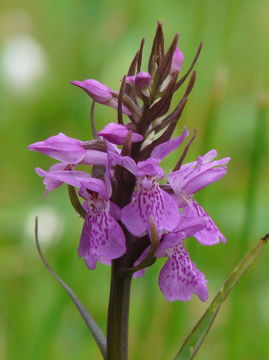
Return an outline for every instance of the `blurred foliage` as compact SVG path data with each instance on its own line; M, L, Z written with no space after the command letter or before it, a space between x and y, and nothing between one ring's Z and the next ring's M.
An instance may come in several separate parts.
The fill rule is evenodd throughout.
M180 31L180 46L185 55L184 71L192 59L199 42L203 41L204 47L197 66L198 78L180 125L186 124L190 130L197 129L198 136L188 156L188 160L212 148L218 149L220 156L231 156L232 160L227 177L202 192L199 199L228 239L228 244L205 248L190 238L189 245L192 258L208 278L211 298L245 251L258 238L268 232L268 144L268 124L269 52L269 2L265 0L188 0L147 1L143 0L79 0L37 1L29 0L25 2L1 0L0 58L1 160L0 318L0 359L13 360L49 359L100 359L97 348L67 295L49 275L38 258L34 245L34 216L39 214L40 227L44 222L43 247L51 264L80 297L105 331L109 286L109 268L100 264L94 272L89 272L76 252L82 222L73 212L64 186L43 199L41 179L33 172L35 165L46 169L53 161L39 154L26 151L27 145L60 132L82 140L91 138L89 122L89 98L77 88L68 84L72 80L95 78L115 89L119 88L121 76L125 73L142 37L146 37L146 55L149 51L157 20L163 21L167 42L171 40L174 33ZM265 253L227 301L220 313L212 330L196 359L239 360L254 360L268 357L269 309L269 255ZM188 303L166 303L156 284L161 261L148 270L144 278L133 281L130 321L130 360L172 359L186 335L207 305L195 299ZM8 57L10 45L23 38L38 52L37 61L41 61L41 69L35 78L19 83L16 70L25 68L25 58L15 51ZM116 119L114 110L97 106L95 115L98 129ZM164 166L168 172L176 158L175 154ZM248 223L247 235L243 228ZM34 71L36 64L28 66Z

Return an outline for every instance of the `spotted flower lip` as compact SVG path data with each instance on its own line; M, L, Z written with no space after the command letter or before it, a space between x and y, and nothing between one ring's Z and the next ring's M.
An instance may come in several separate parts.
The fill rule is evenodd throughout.
M114 144L121 145L123 145L128 134L129 130L124 125L118 124L111 122L102 129L98 134L98 135L103 137L110 142ZM139 142L142 141L144 137L138 133L132 132L131 141L131 143Z
M87 79L83 81L71 81L71 85L72 84L82 89L95 101L101 104L103 104L111 107L115 109L117 109L118 105L118 101L113 97L112 93L112 89L111 89L107 86L94 79ZM122 105L122 112L127 115L129 116L131 115L131 111L124 105Z
M111 260L121 257L126 252L125 237L123 231L117 221L109 214L109 202L97 193L89 193L88 196L89 203L88 210L82 230L78 252L79 256L84 258L87 266L91 270L95 269L97 261L110 266Z
M206 301L208 297L208 290L206 284L207 282L203 273L199 271L191 260L189 254L184 246L184 240L190 236L195 236L196 233L204 229L206 225L206 218L188 216L192 214L184 214L180 219L177 226L173 231L168 233L163 236L157 249L154 255L156 258L165 257L169 258L162 268L160 272L158 283L161 290L165 297L169 301L188 301L192 299L192 294L196 294L202 301ZM150 247L147 247L135 264L136 265L141 263L150 251ZM141 269L133 275L139 277L143 276L145 269Z
M192 217L184 215L174 231L165 235L163 239L155 253L155 257L168 257L168 259L161 270L158 282L161 290L168 301L174 301L178 300L183 301L190 301L192 294L196 294L202 301L206 301L208 297L208 291L204 274L198 270L194 263L192 262L188 253L184 246L184 239L190 236L195 236L196 233L204 228L206 224L206 219Z
M204 274L197 269L196 265L192 262L188 253L181 242L178 246L174 248L169 256L167 261L161 270L158 282L161 290L168 301L188 301L192 299L192 294L196 294L202 302L208 300L208 289L206 284L207 282Z

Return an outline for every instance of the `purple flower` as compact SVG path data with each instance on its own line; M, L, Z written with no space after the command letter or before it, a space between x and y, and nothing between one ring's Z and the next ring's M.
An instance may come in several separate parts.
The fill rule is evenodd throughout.
M63 182L57 179L55 179L53 175L55 171L60 171L71 170L70 165L62 163L56 163L49 168L48 171L46 171L40 168L36 168L35 170L38 175L42 177L43 177L43 182L45 186L46 192L45 190L45 195L46 195L51 191L55 189L60 186Z
M161 270L159 277L159 287L168 301L173 301L177 300L184 301L189 301L191 298L193 293L198 295L198 296L202 301L206 301L208 296L208 291L204 274L199 271L191 260L187 251L184 247L184 239L190 236L195 236L196 233L204 229L206 225L206 218L186 216L185 213L181 218L175 229L171 232L164 235L157 250L155 252L154 256L158 258L161 257L168 257L167 261ZM138 265L143 261L150 251L150 247L148 247L142 254L134 265ZM138 270L134 275L136 277L142 277L146 269Z
M87 196L85 198L88 203L88 210L82 230L78 252L79 256L84 258L89 269L95 269L97 260L98 261L104 264L110 264L112 260L121 257L126 252L125 239L123 231L118 223L110 214L110 202L107 200L100 194L96 192L88 191Z
M79 87L85 91L93 100L101 104L103 104L111 107L117 109L118 105L118 101L114 98L112 94L112 90L107 86L94 79L86 79L88 80L80 81L72 81L71 84L75 84L74 85ZM122 112L127 115L131 115L131 113L129 109L124 105L122 105Z
M114 144L121 145L123 145L127 135L129 131L126 126L119 124L114 123L112 122L105 126L98 134L110 142ZM132 133L131 142L133 143L142 141L143 140L143 136L137 133L133 132Z
M79 171L53 171L47 172L41 169L37 169L39 174L46 177L46 181L65 183L80 188L79 193L86 201L84 208L87 212L81 235L78 251L79 256L84 258L87 265L90 269L95 269L97 261L106 264L110 264L111 260L120 257L126 252L125 237L123 232L120 226L110 213L110 202L108 198L108 192L104 182L102 180L92 177L86 173ZM119 212L115 204L112 209L114 213Z
M184 165L177 171L170 173L167 177L168 181L176 195L180 207L184 206L188 201L191 197L190 196L212 183L218 180L224 176L227 171L227 167L221 165L226 165L230 161L229 157L214 161L212 161L217 155L217 150L211 150L202 157L198 156L197 161L192 162Z
M172 74L176 73L176 74L180 72L182 66L184 61L184 55L179 48L180 47L176 47L175 51L173 55L172 62L170 70L171 75Z
M165 175L159 163L163 158L180 145L188 134L186 128L182 135L159 145L153 150L149 159L136 163L129 157L111 153L111 158L115 163L124 167L134 174L136 178L136 188L132 196L132 201L121 210L121 220L132 235L140 237L149 230L149 218L151 215L154 219L159 236L161 236L163 230L172 231L176 226L179 220L180 216L176 202L170 195L159 187L158 180Z
M167 261L161 270L159 277L159 286L165 297L169 301L190 301L194 292L202 301L206 301L208 297L208 291L204 274L197 269L195 265L191 260L189 255L183 244L183 240L179 240L178 245L173 248L166 251Z
M45 140L34 143L28 146L29 150L37 151L49 156L66 164L75 164L82 163L80 164L101 165L105 165L107 161L107 153L93 149L87 149L87 143L81 141L67 136L62 133L60 133L57 135L49 138Z
M208 292L206 284L206 280L204 274L199 271L191 260L187 251L184 247L184 239L194 235L205 227L206 219L182 216L180 222L176 228L172 233L165 235L158 248L155 253L155 257L168 257L167 261L161 270L159 277L159 287L168 301L173 301L177 300L184 301L189 301L191 298L193 293L197 295L202 301L206 301L208 296Z
M150 74L146 72L140 72L135 75L126 77L126 82L127 82L136 86L138 89L143 90L147 89L150 86L152 79Z
M226 164L230 161L229 157L214 161L212 161L217 155L217 150L211 150L202 157L198 157L197 161L196 161L183 165L180 170L170 173L167 178L175 194L175 198L180 208L183 207L183 213L187 216L198 217L196 218L202 217L206 218L206 228L194 235L198 240L200 242L205 245L211 245L226 241L223 235L216 226L213 221L198 203L194 201L192 195L213 182L217 181L225 175L227 170Z

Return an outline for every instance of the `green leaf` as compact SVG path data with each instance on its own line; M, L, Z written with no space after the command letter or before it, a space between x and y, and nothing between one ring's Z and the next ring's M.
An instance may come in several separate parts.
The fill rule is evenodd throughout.
M72 290L59 276L50 266L47 261L42 251L39 243L38 234L38 219L36 216L35 223L35 239L38 253L43 263L50 273L67 292L84 320L88 328L92 334L102 354L104 359L106 358L106 351L107 347L106 343L106 339L101 330L93 318L88 312L84 306L80 301L76 295Z
M207 334L210 329L217 314L222 304L225 300L233 288L248 269L253 263L256 258L262 251L269 238L269 233L260 240L257 243L247 254L236 267L212 301L210 305L188 336L174 359L175 360L189 360L193 359L203 342Z

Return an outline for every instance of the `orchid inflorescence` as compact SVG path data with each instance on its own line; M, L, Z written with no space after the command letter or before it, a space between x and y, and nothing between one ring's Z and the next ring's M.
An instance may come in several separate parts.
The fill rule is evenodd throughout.
M86 92L95 102L115 108L117 112L117 122L110 122L98 133L92 117L92 130L95 140L82 141L69 137L62 133L30 145L29 149L43 153L59 161L47 170L36 168L37 174L43 177L47 194L64 183L68 184L71 201L78 213L85 218L77 254L84 259L89 269L94 270L97 262L109 265L115 261L117 272L138 277L143 275L146 267L154 263L159 257L167 257L167 261L159 273L159 287L168 301L178 300L186 301L191 299L193 292L203 301L207 301L208 293L205 276L194 264L184 246L184 241L192 235L203 245L213 245L226 240L212 220L194 198L196 192L225 176L229 157L214 161L218 151L212 150L190 163L183 163L189 147L195 136L191 137L182 150L177 164L167 176L167 183L159 182L165 175L160 163L167 155L181 146L190 133L185 127L180 136L172 138L195 81L195 73L193 69L201 49L201 45L186 75L178 79L185 56L178 47L178 34L176 34L167 52L164 51L164 41L161 24L158 25L148 63L148 72L141 72L142 55L144 39L132 62L127 75L123 77L119 91L115 91L95 80L73 81L72 83ZM190 74L190 79L182 97L175 109L168 114L174 93L184 84ZM80 164L89 165L88 172L78 170ZM83 199L82 205L78 197Z

